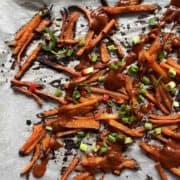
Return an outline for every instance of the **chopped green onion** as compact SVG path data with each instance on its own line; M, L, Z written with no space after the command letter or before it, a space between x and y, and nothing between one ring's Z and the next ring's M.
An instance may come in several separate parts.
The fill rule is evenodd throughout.
M140 94L138 97L138 101L140 102L144 102L145 98Z
M176 108L180 107L180 105L178 101L173 101L172 106Z
M131 144L133 141L131 137L126 137L124 141L125 144Z
M117 70L118 68L118 66L114 63L113 63L108 66L110 70Z
M81 151L86 152L87 152L89 148L88 149L88 145L82 142L80 143L80 147L79 147Z
M61 97L62 95L62 90L59 88L57 88L54 95L57 97Z
M117 141L116 137L115 137L110 134L110 135L107 136L107 140L113 143L115 143Z
M166 53L163 51L162 51L158 53L158 60L161 61L166 57Z
M147 92L147 91L142 83L139 88L139 91L137 91L141 94L146 94Z
M65 49L64 49L57 51L57 52L53 50L50 51L51 53L57 56L62 55L63 55L68 51Z
M119 67L121 67L125 65L125 62L121 60L120 60L115 64Z
M97 60L97 55L96 54L92 54L91 56L91 60L92 62L96 62Z
M166 87L168 91L170 91L176 87L176 83L174 81L170 81L167 85L166 83Z
M152 123L145 122L147 123L144 124L144 128L147 130L151 130L152 128Z
M72 96L73 100L76 100L80 98L80 96L81 96L79 91L78 90L74 90Z
M148 77L144 76L143 75L142 81L145 85L149 85L150 83L150 79Z
M83 39L81 39L78 45L81 47L85 45L85 40Z
M77 133L77 137L80 138L84 138L86 135L84 131L81 131Z
M174 78L176 75L176 71L172 68L170 68L168 72L169 77Z
M75 147L78 148L79 148L82 140L81 138L77 138L75 142Z
M52 131L54 129L50 126L46 126L45 129L48 131Z
M104 154L108 151L108 147L106 146L102 146L101 148L100 146L99 153L100 155Z
M113 107L115 105L113 101L112 100L108 100L107 103L108 106Z
M160 135L161 133L161 128L155 128L154 131L156 135Z
M139 67L136 65L135 64L131 65L128 69L129 73L133 74L133 75L137 73L139 71Z
M153 26L152 27L157 25L157 22L155 18L150 18L148 22L149 26Z
M117 47L116 49L115 45L112 44L112 45L107 46L108 50L113 51L117 50Z
M157 80L153 81L153 85L156 87L160 85L159 84L162 78L162 76L160 76Z
M100 147L98 146L94 143L93 142L92 149L93 152L98 152L98 151Z
M102 76L98 78L99 83L100 82L104 82L104 81L106 77L107 76Z
M50 36L50 40L48 44L49 45L43 45L42 48L46 51L50 51L54 49L56 47L57 41L56 37L53 33L49 28L45 28L44 30L47 34L48 32L49 38Z
M134 38L133 36L132 43L135 45L140 43L140 37L139 36L135 36Z
M72 49L68 49L66 53L66 56L70 57L71 55L72 57L73 51Z
M134 120L134 117L132 116L128 117L124 117L122 118L122 122L126 124L132 124Z
M122 120L123 123L128 124L129 122L129 118L127 117L123 117Z

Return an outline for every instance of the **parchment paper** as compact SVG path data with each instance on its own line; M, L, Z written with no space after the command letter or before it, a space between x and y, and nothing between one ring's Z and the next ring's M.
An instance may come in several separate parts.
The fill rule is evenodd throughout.
M35 114L51 107L55 106L55 104L49 102L44 105L42 109L39 108L33 100L18 94L14 93L10 87L9 81L14 75L15 71L9 69L10 68L12 61L10 50L5 42L12 39L13 35L17 30L21 26L30 19L39 8L43 7L43 2L44 1L32 0L1 0L0 3L0 180L16 180L27 179L24 177L20 177L19 174L23 167L27 164L30 157L19 157L18 153L18 149L27 138L31 132L31 127L26 125L26 120L30 119L34 123L38 121ZM125 170L120 176L106 175L105 180L121 179L122 180L146 180L147 175L151 176L154 180L158 180L159 178L154 167L154 162L151 160L140 151L137 144L135 144L129 148L129 154L137 160L140 165L140 169L137 171L131 171ZM131 15L129 18L123 17L118 21L125 27L120 30L123 31L127 34L123 37L121 33L116 34L114 38L118 39L123 42L125 39L129 40L136 34L140 34L142 27L147 26L147 23L143 24L136 22L138 16ZM54 91L48 83L55 79L60 78L64 79L65 75L59 75L54 71L44 68L34 71L32 69L26 73L24 79L29 80L46 82L48 91ZM44 3L50 4L54 4L53 10L56 15L60 16L59 10L70 4L82 4L94 8L98 6L99 4L97 0L59 0L49 1L45 0ZM47 180L55 180L60 178L60 170L62 166L62 159L65 151L62 148L57 154L56 162L54 161L50 161L45 176L40 179ZM167 0L143 0L147 3L158 3L162 8L170 2ZM86 30L78 25L78 31L77 35L84 36ZM169 174L169 180L174 180L178 178ZM147 22L149 18L154 15L150 15L146 18L141 19ZM127 24L131 24L131 29L127 30ZM31 175L28 179L34 179ZM68 166L68 161L67 164L63 164L63 166ZM36 62L33 67L38 65Z

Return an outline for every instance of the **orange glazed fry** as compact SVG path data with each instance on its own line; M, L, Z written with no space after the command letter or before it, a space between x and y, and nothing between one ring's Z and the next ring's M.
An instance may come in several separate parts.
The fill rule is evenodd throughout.
M48 19L43 19L35 30L36 32L40 33L46 28L44 27L48 27L50 24L50 20Z
M166 62L170 65L179 70L180 72L180 65L176 63L176 61L171 58L168 58Z
M13 89L22 93L28 96L32 96L38 104L40 106L42 106L43 102L43 100L35 94L30 91L20 87L15 87L17 86L13 87Z
M129 13L133 12L131 13L138 12L151 12L157 9L157 6L155 5L131 5L129 6L121 7L113 6L103 7L103 10L107 13L113 15L119 15L125 13Z
M42 91L37 89L36 90L35 88L34 93L44 97L46 97L57 102L61 104L66 104L66 101L64 99L60 98L48 93Z
M73 170L74 170L77 165L79 161L79 159L78 158L74 158L69 166L63 175L60 179L61 180L68 180L68 177Z
M108 52L106 43L101 43L100 47L100 51L101 61L104 63L108 62L110 59L109 53Z
M25 143L20 149L19 152L20 154L25 155L29 154L35 147L38 143L43 137L45 134L45 130L42 125L36 125L33 127L33 131L31 135Z
M89 174L91 173L86 172L84 173L82 173L78 175L77 174L74 178L73 176L73 180L93 180L94 178Z
M116 23L115 19L112 19L103 29L96 37L96 38L91 40L88 45L87 48L87 50L90 50L96 46L102 39L103 38L109 33L115 24Z
M19 66L21 62L21 58L22 54L27 47L28 45L32 40L34 36L34 33L30 33L28 38L25 43L24 43L22 47L18 53L17 58L17 63Z
M157 162L155 166L158 171L161 178L161 180L168 180L167 176L164 171L164 170L161 165L160 162Z
M108 121L108 124L112 127L118 130L119 130L124 133L130 136L137 137L141 137L142 135L142 134L135 131L136 130L131 129L120 123L115 120L112 119Z
M57 138L58 137L62 137L75 134L81 130L76 129L74 130L70 130L56 133Z
M155 124L160 125L164 125L175 124L179 124L180 123L180 119L174 120L162 120L156 119L158 120L150 119L149 120L149 121Z
M148 116L153 119L166 120L173 120L180 119L180 114L176 114L168 115L164 116L166 115L151 114Z
M35 147L35 149L32 159L26 167L25 167L21 173L21 175L24 175L29 172L35 163L38 159L40 154L40 146L38 143Z
M94 35L94 31L92 31L90 30L87 35L86 38L85 45L78 50L76 54L77 56L81 56L83 54L87 47L89 43L92 39Z
M73 39L73 29L77 20L78 19L80 14L77 12L73 12L69 18L69 24L67 26L66 32L64 34L64 39Z
M42 60L40 59L37 61L41 62L41 63L53 68L54 69L61 72L62 71L64 71L72 75L72 76L79 77L81 76L81 73L78 72L71 68L67 67L61 65L48 60Z
M16 79L21 79L21 78L30 66L35 59L37 55L40 51L41 50L41 46L39 45L37 46L36 47L26 59L20 70L19 70L15 76Z
M170 65L163 62L161 62L160 65L161 67L167 70L172 69L174 69L179 76L180 74L180 70Z
M167 79L169 79L167 74L165 70L164 72L164 68L163 70L155 60L153 56L149 56L151 55L147 52L145 52L145 56L148 62L150 67L158 74L164 78Z
M15 35L15 39L18 40L19 40L26 31L30 31L29 32L33 30L38 26L41 21L41 16L38 14L36 14L31 20L18 31Z

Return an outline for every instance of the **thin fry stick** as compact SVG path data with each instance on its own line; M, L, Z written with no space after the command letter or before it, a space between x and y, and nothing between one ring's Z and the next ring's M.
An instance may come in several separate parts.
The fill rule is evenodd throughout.
M86 44L77 51L76 55L78 56L82 56L82 55L86 49L89 43L92 39L94 35L94 31L91 31L91 30L87 33L86 40Z
M91 50L93 48L107 35L111 30L115 24L116 23L115 19L113 19L110 21L109 22L103 29L95 38L96 39L92 39L89 43L87 47L87 50Z
M174 114L163 116L165 115L151 114L148 116L153 119L166 120L173 120L180 119L180 114Z
M13 89L22 93L28 96L29 96L33 97L40 107L41 105L42 107L43 101L43 100L35 94L30 91L20 87L15 87L17 86L13 87Z
M180 177L180 172L179 168L170 168L170 170L171 172L179 177Z
M59 39L58 42L60 44L62 44L65 45L63 44L68 45L74 45L80 42L80 40L78 39Z
M66 101L63 99L55 96L46 92L40 91L42 90L35 89L34 92L35 93L41 96L46 97L55 101L61 104L66 104Z
M155 5L132 5L128 6L122 7L113 6L103 7L103 10L107 13L113 15L119 15L125 13L129 13L133 12L131 13L138 12L151 12L155 10L156 10L157 6Z
M68 180L68 177L73 170L74 170L77 165L79 161L79 159L78 158L74 158L69 166L63 175L60 179L61 180Z
M30 153L44 136L45 135L45 131L43 127L41 126L43 125L36 125L33 127L33 131L31 135L22 147L20 148L19 153L23 155L26 155Z
M64 71L72 75L72 76L79 77L81 76L81 73L78 72L71 68L67 67L61 65L48 60L46 60L38 59L39 63L40 61L41 63L53 68L54 69L58 70L59 71Z
M73 12L70 17L69 20L68 27L67 25L66 33L64 35L64 39L73 39L73 29L77 20L78 19L80 14L77 12Z
M163 127L162 129L162 133L165 134L165 135L175 139L180 139L180 133L176 133L171 130L171 129L167 127Z
M69 119L71 120L65 119L59 119L58 124L59 125L62 127L74 129L99 129L100 125L100 123L99 122L92 119L85 118L83 119Z
M63 17L61 29L60 36L59 35L59 40L63 40L64 38L65 28L66 30L68 19L68 14L66 11L61 13L63 16Z
M105 89L94 87L90 87L91 92L102 94L108 94L113 97L116 97L121 98L126 100L129 98L127 96L121 93L113 92L115 91L110 91Z
M162 87L160 83L159 87L160 93L162 96L164 102L169 111L171 112L172 106L172 102L170 98L169 100L169 98L166 93L168 93L164 91L166 91L165 88Z
M30 66L35 59L37 55L41 49L41 46L40 45L36 46L36 47L26 59L20 70L16 73L15 78L17 79L21 79L21 78Z
M110 59L110 56L108 52L106 43L101 43L100 46L100 52L101 60L103 63L107 63Z
M77 174L74 178L73 176L73 180L88 180L86 179L90 180L93 180L93 178L90 174L89 172L84 172L86 173L82 173L78 175ZM90 178L91 178L92 179L90 179Z
M30 33L26 41L23 45L19 52L18 51L17 59L17 63L19 66L21 62L21 58L22 54L27 47L28 45L32 40L34 36L34 33Z
M48 117L57 115L59 111L59 107L57 108L56 106L56 108L48 110L49 111L45 111L41 113L37 114L37 117L42 118L47 118Z
M28 87L33 84L38 88L43 88L44 86L44 84L36 82L34 83L27 81L21 81L14 79L12 80L11 81L12 85L17 86L24 86Z
M170 65L163 62L161 62L160 65L161 67L167 70L172 69L174 69L179 76L180 74L180 70Z
M148 92L144 92L146 93L142 94L152 102L155 104L156 104L156 100L153 95Z
M28 164L23 170L21 173L21 176L24 175L29 172L35 163L38 159L40 154L40 146L38 143L35 147L35 149L32 159Z
M136 137L141 137L142 135L142 134L135 131L136 130L131 129L120 123L115 120L111 119L108 121L108 123L109 125L118 130L119 130L124 133L131 136Z
M56 133L56 137L59 137L57 138L66 136L70 135L75 134L81 130L76 129L74 130L70 130Z
M158 171L161 178L161 180L168 180L167 175L166 175L164 170L161 165L160 162L157 162L155 166Z
M179 70L180 72L180 65L176 63L176 61L171 58L168 58L166 62L170 65Z
M31 20L18 31L15 35L15 39L18 40L21 38L25 31L31 31L37 27L41 21L41 16L38 14L36 14Z
M160 66L155 60L153 56L149 56L151 55L147 52L145 52L145 56L148 62L150 67L157 73L161 76L166 79L169 79L167 74L166 71L163 71L165 70L160 67Z
M158 53L161 48L160 39L160 38L158 35L150 47L148 51L148 52L150 56L155 55Z
M99 71L91 76L86 80L83 82L87 83L91 83L96 81L100 78L98 77L101 77L105 74L106 70L102 70L100 71Z
M168 114L169 114L169 113L168 109L164 106L165 105L161 103L161 95L159 86L157 87L156 87L155 91L156 89L156 93L155 93L158 107L160 108L163 113Z
M35 31L39 33L44 32L42 31L46 28L44 27L48 27L50 24L50 20L46 18L47 19L43 19L40 23L35 30Z
M84 12L84 14L88 20L88 24L91 29L92 23L91 12L86 8L83 7L79 5L73 5L68 8L78 8L78 10L80 10L83 14Z
M180 119L172 120L160 120L156 119L158 120L150 119L149 120L149 121L155 124L160 125L165 125L172 124L176 124L180 123Z
M69 111L76 110L77 111L81 109L82 107L94 105L100 101L101 99L101 97L97 97L93 99L83 103L76 104L74 105L75 104L70 104L62 106L59 108L59 113L68 112Z

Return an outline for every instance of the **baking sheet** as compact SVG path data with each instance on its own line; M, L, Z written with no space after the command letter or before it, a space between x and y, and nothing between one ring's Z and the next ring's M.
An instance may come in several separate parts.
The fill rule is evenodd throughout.
M54 14L59 15L59 10L71 4L82 4L89 7L94 8L99 4L97 0L56 0L52 1L28 0L5 0L0 2L0 180L17 180L26 179L26 177L20 177L19 174L22 169L27 163L30 157L18 157L18 149L27 138L31 131L31 127L26 125L26 120L30 119L34 123L38 121L35 114L51 107L55 106L55 104L49 102L45 104L41 110L33 100L18 94L14 93L10 87L9 81L14 75L15 71L10 69L12 61L10 50L7 45L6 41L12 39L12 36L17 30L21 26L30 19L39 8L43 7L43 3L50 4L48 3L54 4L53 10ZM121 179L122 180L143 180L147 179L147 175L155 180L159 179L156 171L154 167L154 162L151 160L140 151L137 144L135 144L129 148L129 152L130 156L135 158L140 165L140 169L137 171L131 171L125 170L120 176L106 175L105 180ZM148 26L147 24L137 22L137 16L130 16L130 18L122 17L119 22L123 25L121 30L126 32L128 36L123 36L120 32L113 37L123 42L130 40L133 35L141 33L142 27ZM31 70L25 75L24 80L41 81L47 84L47 90L53 91L52 87L48 83L58 78L62 78L62 83L65 78L65 75L59 75L54 71L43 68L39 70ZM69 162L63 163L64 150L62 149L56 153L56 160L49 161L46 175L40 179L47 180L55 180L60 178L60 170L62 166L67 166ZM167 0L143 0L147 3L158 3L162 8L170 2ZM78 27L79 32L76 34L83 36L85 33L85 29ZM169 180L175 180L178 178L169 174ZM142 20L148 22L148 19L154 15L151 15L146 18ZM126 24L130 24L132 28L129 31ZM34 179L31 175L28 179L32 180ZM33 66L39 66L36 62ZM71 157L67 158L71 160Z

